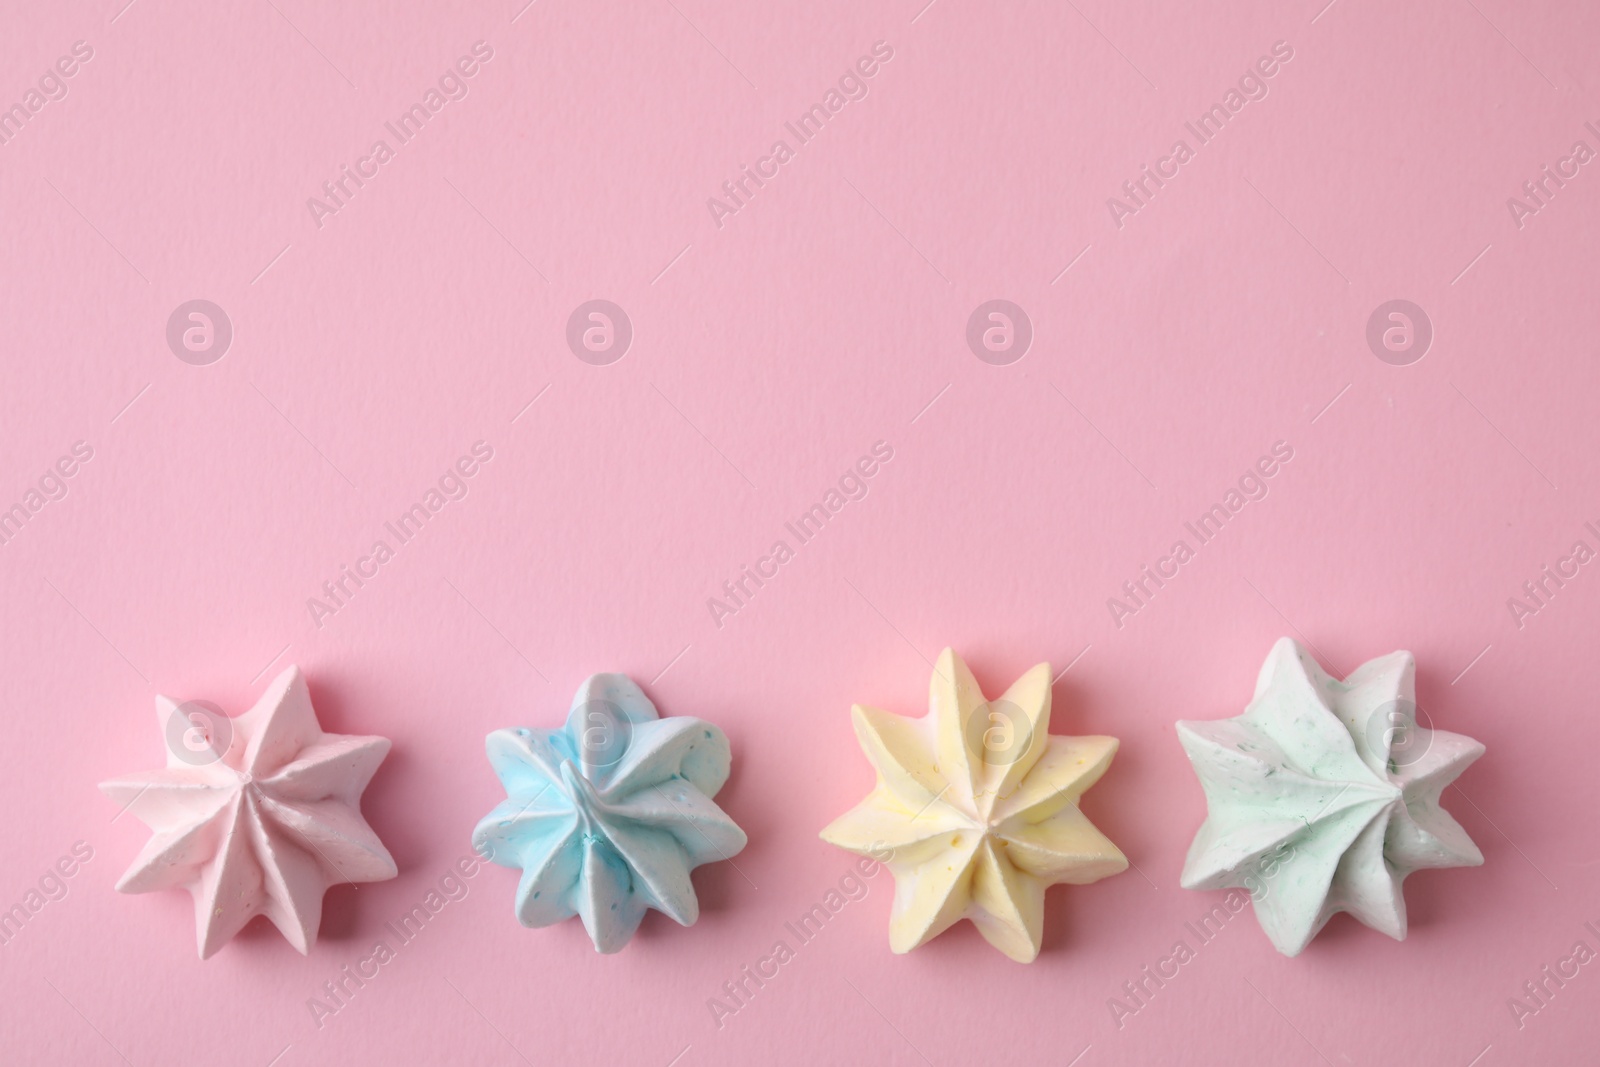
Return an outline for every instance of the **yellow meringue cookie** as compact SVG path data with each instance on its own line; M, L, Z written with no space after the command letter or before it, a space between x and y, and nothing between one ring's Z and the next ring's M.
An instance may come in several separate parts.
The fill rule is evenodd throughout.
M930 685L930 712L921 719L910 719L856 704L851 711L858 740L879 779L869 797L821 831L825 841L884 862L896 881L890 924L890 948L898 954L916 948L964 918L970 919L991 944L1017 962L1032 962L1041 948L1045 888L1056 883L1087 884L1127 869L1127 858L1078 810L1077 799L1104 774L1119 744L1116 738L1050 736L1051 676L1048 663L1036 665L993 702L986 699L964 662L948 647L940 654Z

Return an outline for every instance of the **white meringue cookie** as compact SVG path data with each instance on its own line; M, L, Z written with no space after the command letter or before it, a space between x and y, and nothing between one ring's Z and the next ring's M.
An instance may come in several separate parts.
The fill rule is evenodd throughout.
M1190 847L1180 882L1187 889L1212 889L1239 886L1250 889L1258 922L1281 953L1295 957L1333 915L1341 911L1398 940L1408 928L1401 882L1416 869L1480 865L1484 858L1460 825L1439 806L1441 791L1485 751L1481 743L1461 735L1417 726L1412 655L1404 650L1367 662L1343 681L1328 676L1305 650L1286 636L1275 644L1261 671L1253 700L1242 714L1227 720L1177 723L1177 732L1206 793L1209 814Z
M200 958L207 959L257 915L265 915L302 955L316 942L324 893L331 884L379 881L395 877L397 869L392 857L359 812L360 796L391 746L384 737L324 734L317 720L306 684L297 666L284 670L249 711L235 719L199 703L181 705L158 696L157 715L168 749L166 767L102 782L100 788L155 832L115 888L129 894L184 887L194 898Z

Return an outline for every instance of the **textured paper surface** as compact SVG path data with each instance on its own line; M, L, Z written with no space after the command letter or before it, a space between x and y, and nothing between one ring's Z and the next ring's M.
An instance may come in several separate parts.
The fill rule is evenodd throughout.
M774 4L505 2L435 5L109 1L11 7L0 42L0 129L6 340L0 380L0 505L22 507L0 548L5 908L3 1043L20 1062L106 1063L971 1063L994 1058L1063 1064L1576 1063L1596 1042L1600 944L1593 652L1600 602L1593 280L1600 163L1575 158L1600 149L1600 13L1581 3L1265 4ZM1236 715L1273 640L1297 636L1335 673L1401 647L1417 654L1419 701L1436 726L1483 740L1489 753L1444 795L1487 863L1410 879L1404 944L1337 918L1298 960L1281 959L1243 911L1194 933L1225 894L1180 891L1182 856L1205 810L1171 723ZM872 783L850 733L852 701L920 715L932 656L948 643L992 692L1043 658L1055 665L1054 729L1121 738L1117 763L1082 806L1138 869L1048 895L1044 952L1022 968L961 927L903 959L887 950L888 883L816 837ZM394 740L363 807L401 869L395 881L330 891L320 941L307 959L259 924L200 965L188 897L111 891L146 834L93 786L164 759L152 709L156 692L241 712L289 662L303 666L325 728ZM512 921L513 871L448 878L500 791L482 750L492 728L559 725L576 684L593 671L628 672L666 714L703 716L728 732L734 775L717 800L751 837L744 854L695 872L703 918L690 930L652 914L625 953L598 957L577 923L526 931ZM1187 529L1233 490L1240 506L1206 542ZM788 928L829 900L839 906L808 940ZM803 540L788 527L818 504L828 521ZM1189 129L1216 104L1228 121L1204 141Z

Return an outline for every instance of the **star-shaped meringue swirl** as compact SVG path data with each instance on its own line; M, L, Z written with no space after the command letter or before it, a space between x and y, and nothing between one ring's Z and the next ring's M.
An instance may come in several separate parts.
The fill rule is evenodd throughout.
M730 746L722 730L697 718L663 717L632 680L620 674L598 674L586 680L575 695L564 727L557 729L501 729L487 736L488 758L508 795L473 831L474 848L500 865L522 869L514 911L522 925L541 928L578 915L598 951L612 954L627 945L649 907L688 927L697 920L700 908L689 873L700 864L732 858L746 846L746 834L711 800L727 781L731 768Z
M1054 884L1087 884L1127 869L1126 857L1080 812L1076 801L1106 771L1119 744L1115 738L1050 736L1051 680L1049 664L1037 664L995 701L987 701L965 663L947 647L938 658L930 684L930 712L914 720L857 704L851 711L860 748L877 772L877 787L864 801L822 831L824 841L884 861L896 880L890 923L890 948L898 954L917 948L965 917L991 944L1017 962L1032 962L1041 948L1045 889Z
M297 667L285 670L246 714L231 719L207 705L156 698L158 720L168 745L167 767L102 782L100 788L155 832L115 888L133 894L182 886L194 897L200 958L207 959L257 915L265 915L302 955L316 942L324 893L332 883L384 881L397 875L396 863L359 812L360 796L391 746L387 738L325 734L318 723L306 683Z
M1260 673L1253 700L1242 714L1227 720L1177 723L1177 731L1207 796L1208 814L1189 850L1180 883L1186 888L1207 889L1240 886L1250 889L1258 922L1280 952L1295 957L1334 914L1343 911L1397 940L1406 937L1407 917L1401 882L1416 869L1480 865L1483 856L1460 825L1440 807L1440 792L1485 750L1472 738L1416 725L1413 655L1402 650L1365 663L1343 681L1330 677L1303 648L1286 636L1275 644Z

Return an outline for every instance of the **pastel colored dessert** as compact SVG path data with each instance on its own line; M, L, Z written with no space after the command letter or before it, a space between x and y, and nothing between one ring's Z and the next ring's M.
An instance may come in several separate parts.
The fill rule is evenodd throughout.
M1412 654L1400 651L1366 662L1343 681L1329 676L1303 648L1286 636L1275 644L1260 673L1253 699L1241 715L1218 721L1177 723L1177 732L1204 789L1209 812L1189 850L1180 883L1187 889L1247 888L1251 893L1256 917L1275 947L1286 956L1297 956L1335 913L1344 912L1399 941L1407 935L1407 914L1401 884L1414 870L1480 865L1484 858L1461 826L1440 807L1440 792L1485 751L1470 737L1417 725Z
M128 894L183 887L194 898L199 956L207 959L255 917L264 915L302 955L317 941L324 891L332 884L383 881L398 873L392 857L359 812L360 796L391 746L388 738L323 733L304 678L296 666L278 676L249 711L231 719L210 705L156 698L158 722L168 747L166 767L102 782L99 788L150 827L154 834L115 887Z
M712 799L727 781L731 768L730 746L722 730L696 717L662 717L634 681L621 674L596 674L584 682L575 695L564 726L558 729L500 729L487 736L487 755L508 796L476 826L472 842L480 854L500 865L523 870L515 899L515 915L524 926L544 927L578 915L598 952L617 953L631 940L647 909L657 909L685 927L697 922L700 906L689 873L700 864L732 858L746 846L747 836Z
M858 744L877 773L877 786L861 803L821 831L824 841L885 863L896 881L889 928L890 950L905 954L963 919L971 920L985 939L1014 961L1030 963L1041 950L1045 889L1053 884L1087 884L1127 869L1127 858L1079 811L1077 800L1107 769L1118 746L1116 738L1050 736L1051 674L1048 663L1033 667L996 700L987 700L964 662L948 647L939 655L930 684L930 712L915 720L857 704L851 710Z

